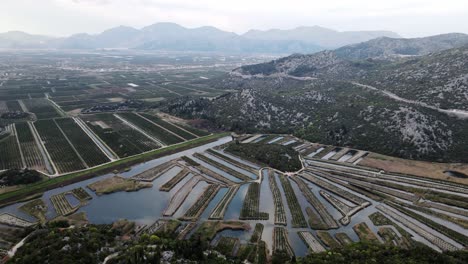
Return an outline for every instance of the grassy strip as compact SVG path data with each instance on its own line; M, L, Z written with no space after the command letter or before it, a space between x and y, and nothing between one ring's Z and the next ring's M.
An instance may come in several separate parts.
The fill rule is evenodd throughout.
M76 198L82 203L92 199L92 196L87 193L84 189L80 187L81 188L76 188L71 191Z
M181 159L189 165L192 166L197 167L201 165L192 159L186 156L182 156Z
M396 200L392 201L400 205L411 209L416 210L421 212L444 220L449 221L466 229L468 228L468 220L466 220L462 218L457 217L453 217L453 216L435 211L432 210L421 206L417 206L410 204L403 203Z
M317 231L317 236L323 243L324 244L331 249L341 248L341 244L332 237L328 232L324 231Z
M142 182L117 176L112 177L108 178L87 185L87 187L93 191L98 195L107 194L124 191L128 192L137 191L143 188L150 188L153 186L152 183Z
M339 242L342 245L348 245L353 243L353 240L345 233L337 233L336 232L335 237Z
M380 212L376 212L369 215L369 218L375 226L379 226L390 225L394 226L400 234L401 235L405 245L409 247L413 245L415 245L415 240L412 239L412 235L409 233L404 229L394 222L381 213Z
M222 254L228 256L233 256L234 249L240 244L240 240L239 238L229 237L221 237L216 247L214 248Z
M292 219L292 227L295 228L304 228L308 227L307 223L303 214L302 209L296 196L293 188L287 177L283 175L279 175L279 178L283 188L287 203L289 207L291 213Z
M273 234L273 252L283 252L287 253L290 257L294 256L294 253L289 242L288 235L286 229L283 227L274 227Z
M411 217L420 222L449 237L463 245L466 246L468 245L468 236L465 235L461 233L455 231L447 227L432 220L414 212L410 210L404 208L400 206L393 203L387 202L386 204Z
M326 208L314 194L309 188L306 183L302 180L296 177L291 177L291 179L295 181L302 193L309 203L314 208L318 215L317 215L310 207L308 211L306 207L306 213L308 213L309 219L309 223L313 223L312 227L316 229L334 229L339 227L333 217Z
M188 175L190 174L190 170L189 170L186 168L183 169L183 170L178 173L178 174L162 185L158 190L168 192L183 179Z
M280 190L274 176L273 170L269 170L269 182L271 193L272 191L274 205L275 207L275 224L282 225L287 225L286 215L284 207Z
M200 239L202 241L211 241L215 236L219 232L226 230L248 230L251 228L249 224L244 222L238 221L206 221L198 226L197 230L193 233L192 237L196 239Z
M214 156L223 160L228 163L232 164L232 165L243 169L254 174L257 174L257 169L254 168L238 161L211 149L208 149L206 152Z
M256 256L257 245L255 244L241 244L237 253L237 257L240 259L245 259L252 263L254 263Z
M255 182L250 184L246 193L241 211L239 218L241 220L269 220L269 214L265 212L259 212L260 190L260 184Z
M215 134L174 145L129 157L125 158L96 167L50 179L37 183L29 185L17 190L1 194L0 195L0 207L15 201L39 192L43 192L54 188L63 186L74 183L113 171L114 169L123 168L139 163L153 159L165 156L212 142L218 139L229 135L229 133L222 133L220 134Z
M256 263L267 263L267 249L266 242L262 240L262 241L259 242L257 248L257 254Z
M198 218L206 208L211 201L216 195L220 189L220 185L210 184L212 185L208 185L197 199L195 203L187 210L183 217L179 218L182 220L189 221L196 221Z
M229 204L234 197L237 192L239 188L239 185L235 185L230 187L221 200L216 206L213 210L209 217L209 219L220 219L220 220L224 218L225 212Z
M256 223L254 231L250 239L250 242L253 243L258 243L258 241L262 238L263 228L264 230L264 225L260 223Z
M21 206L19 209L32 216L36 218L41 222L39 223L44 223L47 221L45 215L47 211L47 206L42 199L35 199Z
M380 242L376 236L365 222L361 222L352 227L354 228L353 229L357 234L361 241L366 241L372 243L380 243Z
M242 181L247 181L252 180L251 178L244 174L239 172L216 161L204 155L199 153L195 153L193 156L198 159L210 165L215 167L220 170Z

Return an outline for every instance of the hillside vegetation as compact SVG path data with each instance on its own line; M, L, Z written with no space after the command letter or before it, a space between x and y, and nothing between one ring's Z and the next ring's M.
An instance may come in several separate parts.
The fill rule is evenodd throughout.
M446 109L468 110L468 46L414 57L385 59L375 58L352 60L336 51L326 51L308 55L294 55L262 64L244 66L233 71L222 79L213 81L213 85L222 88L237 88L237 92L229 93L214 100L200 99L193 100L179 99L170 102L164 106L164 111L187 118L201 118L210 121L215 128L245 132L291 133L311 141L333 145L348 146L406 158L448 162L468 162L468 156L465 146L468 142L468 113L455 113ZM366 47L359 52L367 52Z

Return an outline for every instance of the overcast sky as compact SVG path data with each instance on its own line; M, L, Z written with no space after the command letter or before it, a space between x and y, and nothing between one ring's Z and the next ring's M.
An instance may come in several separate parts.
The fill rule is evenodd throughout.
M319 25L341 31L352 30L391 30L405 37L417 37L452 32L468 33L468 0L338 0L232 0L228 1L218 0L0 0L0 32L19 30L31 33L59 36L65 36L80 32L99 33L106 29L120 25L125 25L140 28L158 22L174 22L187 27L195 27L209 25L228 31L243 33L250 29L268 29L272 28L289 29L294 27Z

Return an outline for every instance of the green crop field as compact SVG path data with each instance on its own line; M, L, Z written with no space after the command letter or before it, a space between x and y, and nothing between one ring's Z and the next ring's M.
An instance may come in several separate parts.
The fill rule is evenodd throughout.
M55 120L40 120L34 123L34 124L46 148L49 153L52 160L55 164L59 173L69 172L86 168L72 147L68 142L54 121Z
M128 121L137 126L146 132L160 140L167 145L179 143L185 140L174 135L166 130L155 125L149 121L138 115L134 113L122 113L118 114Z
M34 168L40 170L45 171L45 163L42 155L33 135L29 126L27 123L15 123L18 138L20 145L24 158L27 168Z
M92 167L110 161L107 157L100 149L91 139L78 125L73 119L69 118L64 118L62 119L55 119L57 124L65 134L74 146L84 160L88 166Z

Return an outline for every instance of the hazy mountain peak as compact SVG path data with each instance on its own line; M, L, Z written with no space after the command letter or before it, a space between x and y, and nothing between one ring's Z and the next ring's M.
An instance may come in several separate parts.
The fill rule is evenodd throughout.
M303 26L288 30L274 29L264 31L258 30L252 30L242 35L231 32L224 31L212 26L204 26L196 28L187 28L172 22L159 22L140 29L137 29L123 25L106 30L99 34L92 35L84 33L76 34L66 38L48 38L41 36L29 35L25 32L0 34L0 48L7 48L55 48L78 49L123 48L129 48L151 50L203 51L256 53L310 53L356 43L383 36L399 36L392 32L378 31L348 32L340 32L320 26ZM11 35L17 35L13 42Z
M327 48L334 48L355 43L366 41L378 37L386 36L393 37L399 37L399 35L393 32L385 31L365 31L341 32L323 27L319 26L313 26L309 27L303 26L288 30L284 30L276 29L263 31L261 30L252 30L242 35L247 38L261 40L295 40L313 44Z
M171 30L186 30L188 29L178 24L170 22L159 22L142 28L142 31L152 31Z

